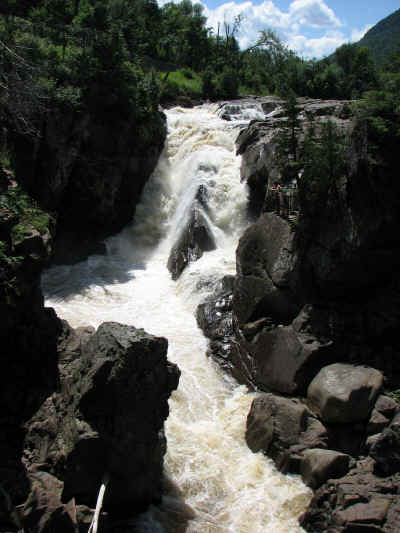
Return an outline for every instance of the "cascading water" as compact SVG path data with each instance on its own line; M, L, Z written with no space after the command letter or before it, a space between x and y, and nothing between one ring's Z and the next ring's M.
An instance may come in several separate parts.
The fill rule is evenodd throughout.
M239 159L234 155L235 123L221 120L212 106L204 106L191 110L176 108L167 112L169 131L167 147L155 172L146 187L135 217L135 223L107 241L108 256L93 256L78 265L52 267L43 275L43 288L49 304L74 327L90 324L96 327L102 322L111 320L142 327L150 333L167 337L169 341L168 358L179 365L182 372L179 387L170 398L170 415L166 424L168 447L165 463L167 477L170 481L162 505L151 509L140 518L135 530L142 532L239 533L300 533L297 518L309 502L310 492L298 478L284 476L276 471L272 463L261 454L251 454L244 440L246 418L254 395L221 373L205 355L207 342L197 326L194 313L197 306L223 275L235 272L235 251L238 239L245 227L246 191L239 178ZM173 282L166 267L168 256L200 185L207 189L208 219L218 247L187 267L177 282Z

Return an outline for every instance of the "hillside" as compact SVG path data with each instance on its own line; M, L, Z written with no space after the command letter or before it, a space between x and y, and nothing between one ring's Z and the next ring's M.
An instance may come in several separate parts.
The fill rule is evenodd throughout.
M367 47L370 51L372 56L378 64L382 64L390 53L394 52L400 42L400 9L399 9L379 22L367 32L363 38L356 44Z

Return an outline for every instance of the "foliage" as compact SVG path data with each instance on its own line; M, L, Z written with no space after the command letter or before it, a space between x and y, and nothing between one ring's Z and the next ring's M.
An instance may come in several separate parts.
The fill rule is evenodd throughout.
M198 98L202 97L202 81L200 77L190 69L183 69L168 73L168 78L161 82L161 102L165 103L166 102L175 100L179 97Z
M41 234L45 233L49 229L49 225L51 221L49 214L42 210L30 196L20 187L9 188L9 189L0 195L0 209L5 209L11 212L17 217L17 221L12 230L13 236L20 236L28 228L33 228Z
M393 400L400 404L400 389L396 389L396 390L391 391L387 393Z
M301 109L297 104L297 98L292 90L284 101L283 109L284 108L285 119L277 123L278 130L274 138L275 146L276 144L275 155L279 169L281 169L282 181L287 182L296 177L299 169L298 152L299 136L301 129L301 125L299 117Z

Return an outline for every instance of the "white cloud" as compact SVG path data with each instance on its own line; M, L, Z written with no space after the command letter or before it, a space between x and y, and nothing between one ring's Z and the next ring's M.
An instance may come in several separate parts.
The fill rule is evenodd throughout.
M366 25L363 29L358 29L356 28L352 30L351 37L351 42L356 42L360 40L367 32L373 25L369 24L370 25Z
M323 0L294 0L290 6L289 12L291 21L293 22L297 20L301 25L308 26L315 28L329 28L341 26L341 23L334 13L332 9L327 6Z
M204 1L199 1L204 7L204 15L208 18L207 25L216 32L220 23L220 31L224 32L224 22L231 25L237 15L242 15L243 20L237 37L241 48L245 48L255 43L261 30L270 29L274 30L283 42L303 57L320 57L331 54L337 47L346 42L358 40L370 27L360 30L344 31L344 26L331 8L322 0L293 0L286 12L279 9L272 0L264 0L261 4L255 5L249 0L238 3L232 0L211 10L205 5ZM160 4L164 4L167 0L158 0Z
M303 35L296 35L292 37L288 43L289 48L294 49L300 55L307 58L320 58L329 55L337 48L349 40L340 32L327 32L327 34L318 38L308 38Z
M260 5L254 5L250 0L240 3L228 2L212 10L206 7L204 13L208 18L208 24L217 32L218 22L222 26L224 22L231 24L236 16L240 14L243 18L238 38L240 46L244 48L256 42L259 32L264 29L273 29L283 41L300 54L310 56L323 55L327 52L329 45L333 46L337 39L327 36L316 39L307 38L304 34L307 29L323 31L327 32L341 26L341 22L331 8L327 6L323 0L293 0L287 12L281 11L272 0L264 0ZM340 43L344 42L343 38Z

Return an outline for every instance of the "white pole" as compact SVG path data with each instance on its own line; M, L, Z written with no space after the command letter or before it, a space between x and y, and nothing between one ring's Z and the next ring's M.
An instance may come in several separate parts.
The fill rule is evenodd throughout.
M98 527L98 523L100 512L102 507L103 501L104 496L108 480L108 476L106 473L103 478L103 481L100 487L96 504L96 507L94 515L91 524L89 528L88 533L97 533Z

